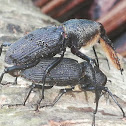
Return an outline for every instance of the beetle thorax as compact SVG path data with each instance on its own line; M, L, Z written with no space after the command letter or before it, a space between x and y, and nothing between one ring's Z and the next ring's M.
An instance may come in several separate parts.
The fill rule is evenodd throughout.
M99 39L99 35L100 27L98 23L93 21L85 20L84 19L80 20L76 19L77 20L71 20L64 22L65 31L67 38L68 43L69 41L69 47L73 46L73 45L77 47L79 49L83 46L84 46L88 45L91 41L92 40L97 38L97 40Z

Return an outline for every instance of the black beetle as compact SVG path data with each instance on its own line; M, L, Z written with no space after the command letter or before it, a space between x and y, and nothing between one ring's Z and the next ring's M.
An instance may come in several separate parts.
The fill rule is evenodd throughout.
M70 88L61 89L58 95L55 99L52 104L50 104L42 106L41 107L49 106L53 106L60 98L64 93L71 91L73 91L74 87L78 84L79 85L81 90L84 91L91 91L95 92L95 95L96 107L94 111L93 120L92 125L94 126L95 124L95 114L97 113L99 98L100 100L101 92L103 91L108 92L111 97L121 110L123 114L123 117L125 117L125 114L122 108L118 102L116 100L113 95L107 87L105 87L107 80L107 78L103 72L96 66L93 67L87 62L78 63L76 60L67 58L63 58L63 60L53 69L48 73L46 79L46 83L49 85L44 87L46 88L44 89L48 89L53 87L54 85L59 86L70 86ZM42 81L42 77L44 76L44 72L49 64L50 64L56 60L58 58L54 57L56 58L47 59L43 59L35 66L31 68L27 69L21 71L20 75L25 78L32 81L34 83L41 83ZM28 95L25 100L23 104L24 106L31 92L35 87L37 88L43 86L41 85L33 84L30 91L29 91ZM18 105L23 105L21 104L15 104Z
M122 71L119 60L114 50L111 42L107 36L103 27L102 24L94 21L83 19L72 19L65 22L59 26L50 26L38 29L26 35L10 46L10 47L6 54L5 61L6 63L14 65L13 69L6 68L4 73L6 73L15 69L26 69L30 67L34 66L39 62L40 58L52 57L57 54L61 52L62 52L63 56L66 48L67 47L71 48L71 52L74 54L87 61L94 65L95 61L90 58L79 51L80 48L83 47L93 45L97 42L99 42L102 46L105 52L116 68ZM63 57L62 55L61 58L54 63L54 64L50 66L50 70L51 69L59 63ZM2 76L0 79L2 80ZM3 46L2 44L1 49Z

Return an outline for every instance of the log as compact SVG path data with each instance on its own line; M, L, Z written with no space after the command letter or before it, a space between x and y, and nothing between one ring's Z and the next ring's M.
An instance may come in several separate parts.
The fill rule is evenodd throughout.
M11 126L9 125L18 126L23 126L21 125L30 126L57 126L61 125L72 126L90 126L92 121L92 117L93 113L92 113L95 107L94 98L94 93L88 92L81 92L77 91L64 95L54 107L41 108L38 113L34 111L35 107L34 105L39 99L41 95L41 90L35 89L31 94L29 99L25 106L21 106L13 107L8 108L7 106L2 107L3 104L7 104L23 103L24 99L27 95L31 82L26 80L22 78L18 78L18 84L16 85L12 84L15 78L7 74L3 79L2 83L8 85L0 85L0 126ZM54 24L56 25L60 23L47 16L41 13L37 8L32 5L31 0L21 0L19 1L15 0L7 1L0 0L0 14L1 12L0 19L0 44L5 41L14 42L27 33L37 28L43 27ZM119 126L125 126L126 124L125 120L120 119L122 116L122 114L112 101L108 104L106 103L106 99L102 96L100 100L99 108L96 117L96 125L101 126L115 126L115 124ZM110 88L114 94L118 96L117 99L126 112L126 96L126 86L119 71L115 70L112 66L110 71L105 61L100 59L100 69L102 69L112 83L107 83L106 86ZM45 98L41 104L46 104L52 102L57 95L59 91L58 87L54 86L54 88L45 91ZM0 73L2 73L4 69L4 63L5 51L4 49L0 59ZM72 55L68 49L64 56L71 57L79 61L83 61L77 57ZM97 49L99 55L98 56L103 58L104 57L101 50ZM86 55L92 56L92 51L86 51ZM124 77L126 76L126 72L124 72Z

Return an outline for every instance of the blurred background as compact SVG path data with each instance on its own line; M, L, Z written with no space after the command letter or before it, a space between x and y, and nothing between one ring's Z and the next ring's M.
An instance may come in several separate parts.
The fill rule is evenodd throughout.
M67 20L75 18L82 19L88 19L95 20L103 24L110 39L113 41L117 52L121 54L124 57L126 57L126 0L32 0L35 6L39 7L42 13L46 14L59 21L59 22L63 22Z

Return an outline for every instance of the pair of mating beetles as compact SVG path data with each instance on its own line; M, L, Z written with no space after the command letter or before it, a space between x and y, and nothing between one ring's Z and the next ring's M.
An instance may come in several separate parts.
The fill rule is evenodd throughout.
M48 89L53 87L53 85L62 86L70 85L72 88L61 89L59 94L52 104L45 106L53 106L60 98L64 93L68 92L73 90L76 84L79 84L82 90L89 91L95 91L96 108L94 112L93 120L92 125L95 125L95 115L97 111L98 106L98 102L102 91L108 92L115 102L119 107L123 113L123 117L125 117L125 113L112 94L105 85L107 80L106 76L103 73L98 67L95 61L79 51L80 47L92 46L98 42L100 43L106 55L113 65L122 72L122 69L117 55L113 48L112 44L106 34L103 26L99 23L94 21L82 19L73 19L65 22L59 26L50 26L38 29L26 35L10 46L10 47L6 54L5 58L5 62L10 65L14 65L11 67L6 67L0 78L0 83L5 73L12 73L16 70L21 70L20 75L27 79L34 81L32 82L37 82L42 83L42 86L33 84L29 93L24 102L24 106L30 94L34 87L41 87L42 91L42 95L40 101L36 104L39 105L44 97L44 89ZM71 59L67 58L63 58L66 50L66 46L70 48L72 53L85 60L87 60L79 64L76 60ZM3 43L1 46L0 50L2 53L2 47L8 45ZM52 57L59 53L62 55L56 58ZM45 86L45 83L47 83L51 86Z

